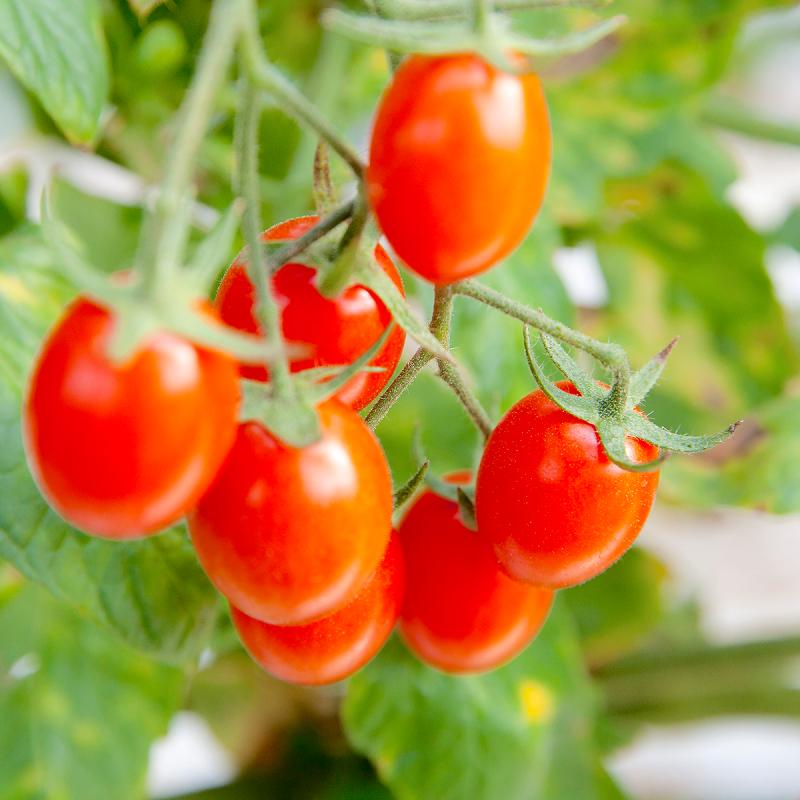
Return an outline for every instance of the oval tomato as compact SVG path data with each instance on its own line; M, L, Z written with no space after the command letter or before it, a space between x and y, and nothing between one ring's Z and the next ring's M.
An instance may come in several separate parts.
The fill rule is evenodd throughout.
M253 658L266 670L276 677L288 682L309 685L320 685L342 680L358 670L376 655L391 633L398 618L404 589L404 571L402 555L396 534L393 534L383 558L376 571L355 599L333 614L306 625L296 626L278 626L261 622L232 607L232 618L243 643Z
M278 625L299 625L329 615L349 602L363 586L382 558L391 531L392 487L388 464L378 441L356 413L334 399L318 407L323 437L311 446L296 448L281 443L256 421L240 424L236 440L214 483L189 516L189 528L198 556L210 579L235 607L258 620Z
M436 284L447 284L480 273L510 253L525 237L542 203L550 167L551 136L546 101L537 76L504 73L472 53L434 57L417 55L404 60L379 104L371 141L367 183L370 202L383 231L394 250L410 269Z
M239 394L236 363L227 356L198 347L172 334L161 332L149 338L125 364L112 364L106 353L115 320L107 310L81 298L70 306L47 338L35 364L24 406L23 422L28 464L46 500L67 522L91 534L114 539L132 538L157 531L183 517L211 482L232 443L236 429Z
M391 316L381 301L367 287L356 285L348 288L335 298L327 298L317 290L315 270L300 263L289 262L281 267L272 278L273 291L280 309L283 334L288 342L311 346L307 356L291 360L290 369L295 372L313 367L344 365L351 363L365 353L381 336L391 321ZM390 379L401 357L405 338L404 330L396 326L369 366L382 367L382 372L363 372L353 377L337 394L338 399L357 411L366 406L378 395ZM254 288L247 275L245 263L238 259L228 269L217 292L215 303L222 319L234 328L254 333L261 332L254 314ZM295 240L314 226L319 219L314 215L285 221L263 233L264 241ZM375 260L403 294L402 278L383 248L379 244L375 249ZM267 371L261 366L241 365L241 375L254 380L267 380Z
M466 673L490 670L513 658L534 638L547 616L554 595L551 591L518 583L510 579L500 570L490 544L483 537L461 524L457 503L426 490L413 503L398 530L406 562L407 584L400 625L401 634L411 650L425 662L446 672ZM448 478L452 482L466 482L467 476L462 472Z
M582 583L605 570L629 548L642 528L652 506L659 478L658 472L636 473L624 470L609 460L592 425L567 414L537 389L512 407L494 430L486 446L477 475L476 510L480 533L491 541L503 569L515 579L539 585L564 587ZM643 464L658 457L658 447L628 436L625 444L630 460ZM565 381L558 384L565 391L578 394L573 385Z

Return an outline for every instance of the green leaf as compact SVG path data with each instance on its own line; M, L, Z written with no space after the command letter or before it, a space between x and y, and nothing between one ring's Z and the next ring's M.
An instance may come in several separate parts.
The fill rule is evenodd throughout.
M101 114L109 92L109 79L105 48L101 27L101 9L98 0L0 0L0 54L20 81L38 97L45 109L69 138L83 142L90 142L98 132Z
M25 462L19 418L23 387L40 340L74 290L53 268L53 254L33 234L19 233L0 241L0 498L0 556L8 560L26 576L45 585L56 596L124 638L129 644L167 660L177 661L197 655L209 635L217 607L216 595L199 567L183 526L144 541L114 542L92 538L71 528L50 510L36 487Z
M612 797L600 776L593 741L594 696L584 670L571 619L558 603L536 641L524 653L503 668L478 676L452 677L429 668L411 656L397 638L389 643L376 660L351 679L343 711L345 730L354 747L368 756L398 800L433 798L443 800L533 800L537 798L580 798L584 800Z
M153 661L131 650L54 601L45 591L30 584L0 607L0 780L3 797L54 800L77 798L84 800L138 800L142 797L151 741L165 733L168 721L180 703L184 678L181 671Z

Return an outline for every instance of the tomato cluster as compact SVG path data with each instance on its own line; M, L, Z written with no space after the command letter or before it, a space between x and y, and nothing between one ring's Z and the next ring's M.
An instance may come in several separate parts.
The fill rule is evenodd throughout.
M415 500L394 532L391 471L378 441L357 412L379 396L399 363L406 334L394 329L369 364L382 369L358 373L317 408L320 438L305 447L286 444L259 419L239 418L240 377L269 383L267 369L242 363L163 331L147 337L129 359L117 362L108 355L117 320L114 312L81 298L69 308L46 340L33 371L24 411L24 432L29 465L46 499L69 523L97 536L121 540L154 533L186 516L193 545L209 578L230 603L233 622L248 650L264 668L284 680L308 684L334 682L356 671L378 651L398 622L402 637L419 658L447 673L486 671L512 658L536 636L548 613L555 589L584 581L604 569L632 543L647 515L657 486L657 473L628 473L609 461L593 426L566 414L537 390L512 408L490 436L476 477L476 529L466 523L454 498L425 489ZM550 136L545 100L536 76L506 74L471 54L435 58L413 56L401 66L380 105L373 133L367 187L372 208L389 242L410 269L439 285L484 271L515 247L528 231L541 202L549 170ZM314 268L292 261L270 277L285 340L304 346L304 357L290 361L291 372L353 363L378 341L392 321L386 307L370 289L356 284L331 299L319 291ZM229 266L209 313L237 330L261 333L254 310L255 292L243 258ZM262 235L269 242L298 238L317 223L317 216L284 221ZM372 257L402 294L401 275L380 245ZM643 463L654 458L655 447L629 439L629 459ZM451 487L470 484L471 474L450 475Z

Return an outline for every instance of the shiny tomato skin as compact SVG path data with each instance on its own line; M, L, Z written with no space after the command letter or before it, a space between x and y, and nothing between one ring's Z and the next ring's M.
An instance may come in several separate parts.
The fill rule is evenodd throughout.
M28 462L38 486L51 506L69 523L90 534L111 539L129 539L156 532L183 517L210 484L233 441L236 430L239 394L236 362L224 354L206 350L167 332L155 333L127 362L117 365L108 360L107 349L115 322L112 314L91 302L80 298L71 305L47 337L34 366L24 406L23 423Z
M310 353L289 363L293 372L315 367L350 364L366 352L381 336L391 321L391 316L381 301L365 286L351 286L335 298L324 297L316 287L316 270L299 263L291 262L281 267L273 277L273 289L281 311L282 330L287 341L308 346ZM387 341L369 364L384 368L382 372L363 372L353 377L337 394L338 399L355 410L365 407L378 395L390 379L401 357L406 333L396 325ZM214 302L220 316L229 326L253 333L261 332L254 314L254 289L247 275L245 261L238 259L229 267L221 282ZM307 216L285 221L265 231L262 237L265 241L291 240L301 236L316 224L318 216ZM375 260L403 295L404 291L400 274L383 248L379 244L375 249ZM267 381L267 372L262 366L242 364L241 376L254 380Z
M261 622L232 607L232 618L243 643L253 658L269 673L286 682L307 685L322 685L342 680L358 670L374 657L391 634L399 615L405 583L403 559L397 536L393 533L381 563L356 598L336 612L317 621L298 626L278 626Z
M354 598L380 563L391 531L392 487L388 466L379 442L357 414L336 400L330 400L318 407L323 437L311 446L296 448L281 443L256 421L240 424L236 440L214 483L189 516L189 530L199 558L210 579L234 606L258 620L277 625L300 625L333 613Z
M406 562L407 584L399 631L407 645L421 660L447 673L475 673L493 669L513 658L533 640L546 618L552 603L553 593L549 590L517 583L500 570L489 543L476 532L465 527L459 519L457 503L426 490L413 503L399 527L399 534ZM465 473L458 473L449 479L453 482L465 482Z
M503 569L516 580L557 588L577 585L603 572L630 547L644 524L653 503L659 479L659 472L636 473L624 470L609 460L593 426L562 411L538 389L516 403L499 423L487 443L478 472L476 495L476 511L480 533L491 541ZM658 457L658 447L628 436L625 449L634 462L645 463ZM578 393L571 383L564 381L557 385L572 394Z
M472 53L440 56L413 55L403 62L380 101L371 139L367 184L369 200L381 227L396 253L411 270L435 284L447 284L485 271L516 248L528 232L541 205L549 175L551 156L551 135L546 101L538 78L534 74L514 75L499 70Z

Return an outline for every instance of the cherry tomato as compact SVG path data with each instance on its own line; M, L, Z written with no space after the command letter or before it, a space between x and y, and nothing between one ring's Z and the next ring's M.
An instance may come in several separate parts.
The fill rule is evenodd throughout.
M394 533L380 565L356 598L336 612L317 621L302 626L278 626L261 622L232 607L232 617L243 643L253 657L266 671L287 682L310 685L326 684L344 679L365 665L381 648L391 633L399 614L404 588L404 571L401 548Z
M553 593L549 590L517 583L502 573L487 540L461 523L457 503L426 490L412 505L398 530L406 561L407 584L400 625L401 634L411 650L425 662L446 672L466 673L490 670L511 659L529 644L543 624L552 602ZM469 476L465 473L456 473L447 480L454 483L465 483Z
M326 298L316 287L316 270L299 263L287 263L273 275L273 290L281 310L282 331L287 341L309 345L311 351L307 356L290 361L290 368L294 372L314 367L350 364L365 353L381 336L391 321L391 316L381 301L365 286L351 286L336 298ZM396 325L391 334L369 365L383 368L383 372L363 372L353 377L337 394L337 398L357 411L366 406L378 395L390 379L400 359L405 341L404 331ZM254 333L261 332L254 314L254 288L247 275L245 263L237 258L226 273L217 292L215 304L223 320L235 328ZM319 217L308 216L282 222L262 234L265 241L296 239L315 225ZM375 260L403 294L401 276L383 248L375 247ZM241 365L241 375L254 380L267 380L267 371L261 366Z
M645 523L654 499L659 478L658 472L636 473L624 470L609 460L593 426L564 412L537 389L512 407L494 430L486 446L479 469L476 493L476 508L479 531L492 543L503 569L515 579L542 586L565 587L584 582L605 570L629 548ZM658 447L630 437L625 440L629 459L643 464L657 457ZM573 384L565 381L557 384L567 392L578 394Z
M235 435L239 395L236 363L226 355L202 349L172 334L161 332L149 338L125 364L111 363L106 352L115 322L111 313L87 300L79 299L69 307L46 340L35 365L24 406L24 432L29 466L46 500L67 522L91 534L114 539L132 538L157 531L183 517L209 485L225 457Z
M538 78L534 74L518 75L502 72L472 53L434 57L416 55L404 60L380 102L371 140L367 185L370 203L391 246L410 269L436 284L447 284L484 271L511 252L525 237L542 203L550 167L551 138L546 101Z
M349 602L365 584L383 556L391 531L392 487L388 465L378 441L356 413L334 399L318 407L323 437L311 446L299 448L284 445L256 421L241 424L235 442L214 483L189 517L190 532L201 563L211 580L236 608L261 621L279 625L300 625L331 614Z

